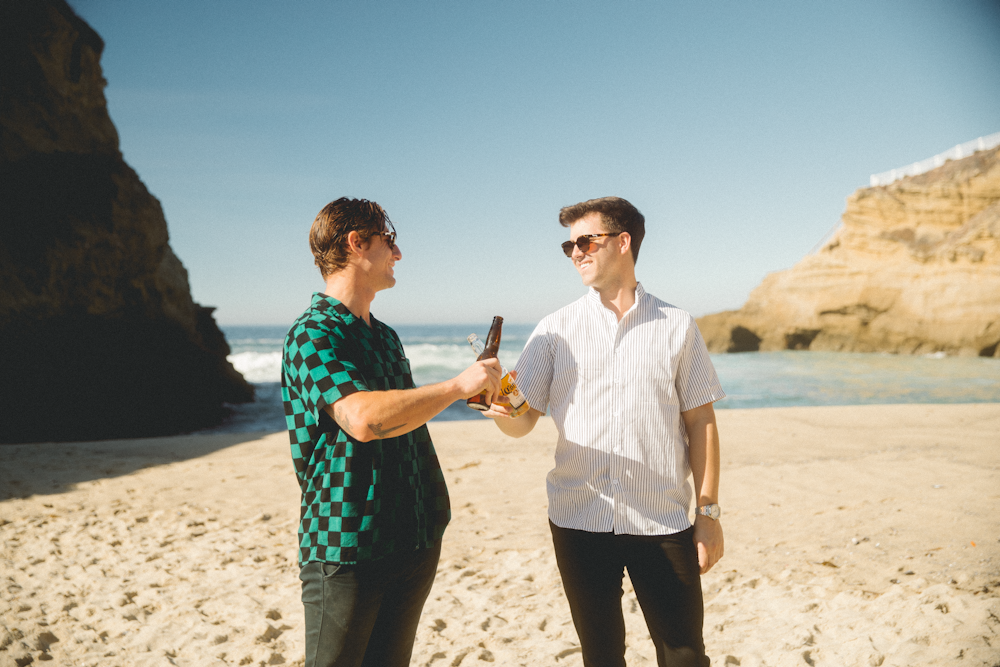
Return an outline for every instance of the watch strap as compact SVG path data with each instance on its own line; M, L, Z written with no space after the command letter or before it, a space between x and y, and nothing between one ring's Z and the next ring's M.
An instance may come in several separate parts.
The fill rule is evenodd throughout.
M713 503L697 507L696 513L700 515L706 516L714 520L718 520L721 514L721 509L717 503Z

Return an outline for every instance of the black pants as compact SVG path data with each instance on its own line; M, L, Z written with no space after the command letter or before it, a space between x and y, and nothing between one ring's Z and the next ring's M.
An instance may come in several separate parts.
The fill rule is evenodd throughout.
M697 552L693 540L693 528L673 535L661 536L638 536L595 533L557 527L550 522L557 562L575 626L581 643L585 667L625 667L625 627L621 604L623 569L627 569L653 641L659 667L704 667L711 663L705 654L702 630L704 611Z
M432 587L440 554L440 542L435 547L388 557L375 562L350 565L310 562L300 569L306 629L305 667L405 667L409 665L417 627L424 603Z

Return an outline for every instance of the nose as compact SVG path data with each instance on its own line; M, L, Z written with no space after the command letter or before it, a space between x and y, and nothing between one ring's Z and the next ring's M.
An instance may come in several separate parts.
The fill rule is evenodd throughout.
M571 255L571 259L574 261L581 259L586 255L579 247L579 246L574 243L573 249Z
M398 243L393 245L392 255L395 261L399 261L402 256L401 250Z

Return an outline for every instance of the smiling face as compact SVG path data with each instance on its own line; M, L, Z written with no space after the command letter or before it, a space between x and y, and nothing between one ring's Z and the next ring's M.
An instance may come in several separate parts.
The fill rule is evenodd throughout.
M375 235L369 239L365 256L371 286L377 291L390 288L395 285L394 268L395 262L401 259L401 252L397 244L390 244L389 237L382 235Z
M629 274L633 264L628 248L629 234L623 233L618 236L606 236L590 240L589 250L585 254L577 247L573 248L571 259L585 286L592 287L599 291L619 282ZM570 224L570 240L575 242L580 236L607 233L600 213L592 212Z

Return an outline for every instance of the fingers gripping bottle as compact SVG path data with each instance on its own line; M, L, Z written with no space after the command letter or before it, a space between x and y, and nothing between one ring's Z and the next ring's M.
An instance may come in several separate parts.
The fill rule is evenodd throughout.
M477 361L492 359L497 357L501 338L503 318L499 316L495 316L488 334L485 347L477 357ZM467 405L471 408L482 411L486 411L490 409L490 398L488 390L485 390L476 396L467 399Z
M514 411L509 415L513 418L518 417L527 412L530 406L510 376L509 372L505 367L501 366L503 375L501 382L501 394L507 397ZM470 334L467 339L477 354L482 354L485 347L476 334Z

